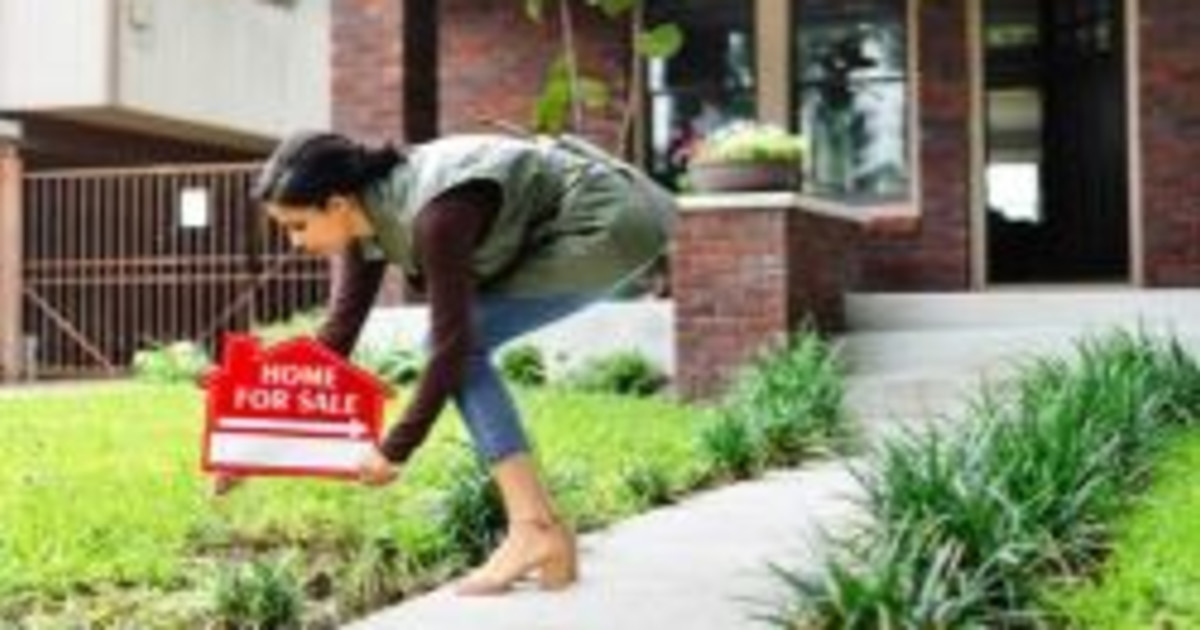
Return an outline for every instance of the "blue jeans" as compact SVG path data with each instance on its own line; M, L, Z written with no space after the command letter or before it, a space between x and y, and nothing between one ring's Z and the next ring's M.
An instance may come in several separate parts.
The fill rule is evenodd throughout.
M520 297L496 297L480 296L475 303L473 312L475 345L470 354L463 382L455 396L455 401L477 451L488 463L495 463L509 457L529 451L529 444L521 423L520 415L508 390L492 362L492 355L499 346L521 335L574 313L606 295L567 294L563 295Z

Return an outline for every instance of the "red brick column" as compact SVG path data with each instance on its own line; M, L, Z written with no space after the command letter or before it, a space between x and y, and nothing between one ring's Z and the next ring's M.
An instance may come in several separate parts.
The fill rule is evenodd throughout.
M0 136L0 381L16 381L23 372L22 269L23 254L22 215L22 197L23 165L16 147Z
M1141 0L1140 45L1140 68L1145 279L1149 286L1194 286L1200 283L1200 177L1196 176L1200 163L1200 40L1195 36L1200 30L1200 5L1193 0Z
M402 0L338 0L332 3L332 84L333 126L335 130L361 140L377 142L397 139L403 131L402 56Z
M337 0L331 4L332 16L332 113L334 130L364 142L376 144L401 141L405 129L403 81L403 26L404 0ZM379 304L394 305L407 301L403 279L397 271L389 270L378 300Z
M810 320L827 333L844 328L843 294L856 280L858 224L848 219L804 210L795 196L746 196L746 203L704 208L705 200L686 201L676 233L676 247L672 270L672 284L676 305L676 356L678 391L686 400L717 396L736 370L765 348L779 342Z

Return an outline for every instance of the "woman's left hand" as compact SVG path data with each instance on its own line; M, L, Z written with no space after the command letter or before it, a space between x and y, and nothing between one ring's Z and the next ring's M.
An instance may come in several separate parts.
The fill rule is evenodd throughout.
M391 462L377 449L372 449L370 454L359 464L359 480L366 486L380 487L390 484L398 478L399 474L398 468Z

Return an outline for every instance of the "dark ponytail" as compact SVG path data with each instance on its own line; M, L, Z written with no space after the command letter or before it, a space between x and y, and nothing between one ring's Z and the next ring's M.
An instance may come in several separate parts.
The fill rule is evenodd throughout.
M312 132L300 132L289 137L276 148L263 169L253 190L254 197L260 201L290 205L323 207L332 195L357 195L369 184L389 176L394 168L403 160L403 156L391 145L370 149L339 134Z

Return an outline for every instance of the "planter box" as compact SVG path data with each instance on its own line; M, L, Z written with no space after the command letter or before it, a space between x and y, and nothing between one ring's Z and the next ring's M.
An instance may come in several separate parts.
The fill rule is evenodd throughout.
M690 180L695 190L699 192L776 191L799 191L801 176L799 165L791 163L734 163L702 163L694 164L689 167Z

